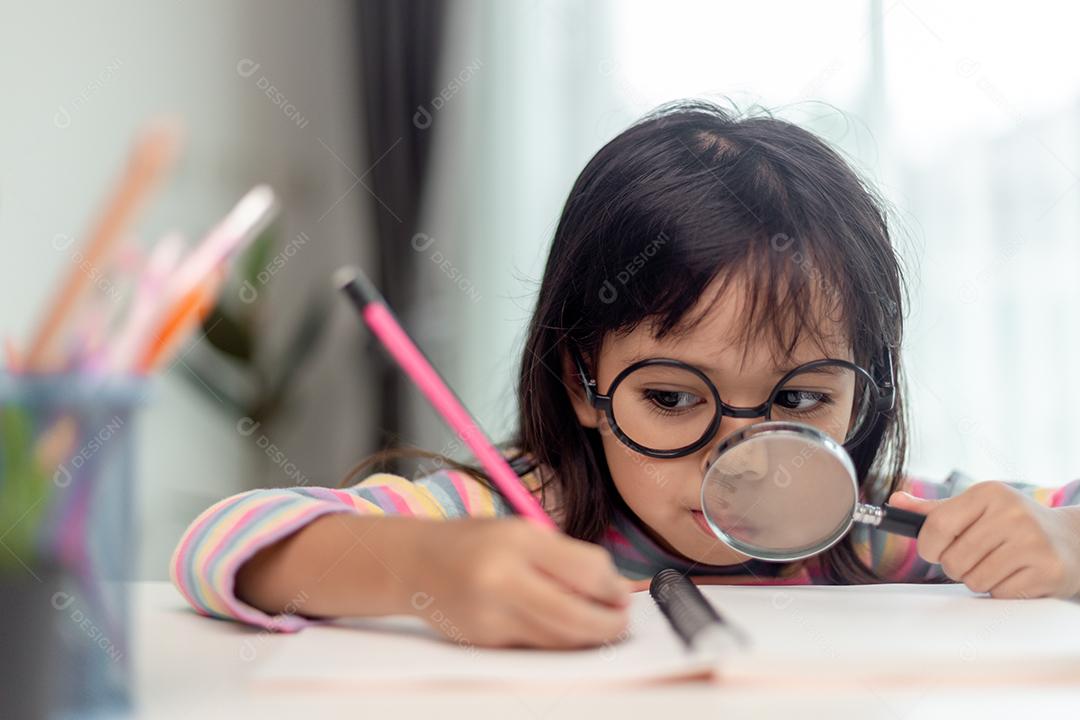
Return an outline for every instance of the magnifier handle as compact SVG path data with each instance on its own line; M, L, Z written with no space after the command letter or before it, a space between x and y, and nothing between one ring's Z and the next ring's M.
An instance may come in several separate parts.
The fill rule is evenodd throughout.
M913 538L917 538L925 520L925 515L891 506L887 504L882 506L883 516L878 528L887 532Z

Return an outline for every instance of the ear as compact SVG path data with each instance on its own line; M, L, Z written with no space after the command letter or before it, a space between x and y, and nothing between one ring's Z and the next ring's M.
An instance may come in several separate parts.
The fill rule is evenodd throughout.
M601 412L590 405L587 398L580 373L568 350L562 349L562 367L563 383L567 390L572 405L579 422L583 427L592 428L597 428L600 422Z

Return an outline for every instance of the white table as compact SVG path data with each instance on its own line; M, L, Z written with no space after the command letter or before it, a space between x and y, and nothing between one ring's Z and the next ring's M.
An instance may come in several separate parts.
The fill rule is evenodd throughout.
M285 718L289 720L340 717L355 720L389 717L395 720L493 717L544 720L560 718L655 718L659 720L748 717L761 718L886 718L890 720L1005 717L1024 720L1044 718L1080 718L1080 686L951 687L940 682L911 688L853 688L843 691L785 687L782 677L771 687L733 688L705 682L647 686L631 691L584 692L561 696L519 692L430 691L408 695L368 693L362 695L348 691L255 691L249 681L254 669L289 641L288 635L275 635L228 622L210 620L193 613L170 584L162 582L134 583L136 695L137 716L151 718Z

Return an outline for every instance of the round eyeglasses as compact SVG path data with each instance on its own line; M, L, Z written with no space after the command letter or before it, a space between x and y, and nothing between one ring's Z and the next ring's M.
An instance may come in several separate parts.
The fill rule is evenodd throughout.
M804 423L820 430L848 448L854 447L864 439L880 414L893 408L895 401L893 373L889 352L884 353L884 378L880 383L864 368L845 360L826 358L799 365L782 376L762 404L752 407L736 407L723 402L715 385L700 369L679 360L667 358L653 358L639 361L622 370L614 379L606 395L598 393L595 379L590 377L580 353L574 348L572 354L590 406L604 412L610 428L618 439L639 453L656 458L677 458L696 452L714 440L724 416Z

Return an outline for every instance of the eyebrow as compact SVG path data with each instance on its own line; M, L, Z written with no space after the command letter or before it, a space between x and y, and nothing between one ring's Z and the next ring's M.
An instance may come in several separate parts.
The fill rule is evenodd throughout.
M626 362L628 366L644 360L664 357L682 362L711 374L719 374L719 368L707 362L700 362L674 355L650 354L636 353ZM841 358L827 358L823 356L788 365L774 365L771 369L772 373L779 377L800 366L819 360ZM844 369L835 365L826 365L806 372L832 375L841 374Z
M807 375L842 376L851 371L847 368L833 364L811 369L797 374L800 378ZM790 369L792 369L800 366L798 364Z

